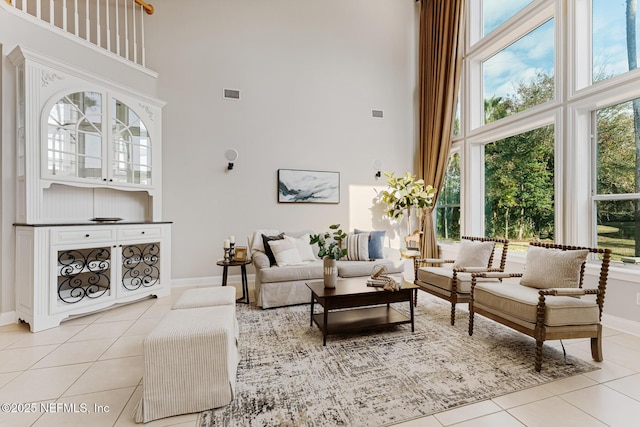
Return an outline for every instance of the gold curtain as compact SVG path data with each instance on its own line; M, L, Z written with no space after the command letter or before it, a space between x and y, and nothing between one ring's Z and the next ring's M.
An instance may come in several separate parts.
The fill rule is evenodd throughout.
M464 12L466 0L421 0L419 39L419 115L420 177L437 189L441 188L445 175L451 143L451 138L462 65L462 52L464 40ZM432 214L432 210L428 210L422 218L422 228L424 232L421 248L422 257L439 257Z

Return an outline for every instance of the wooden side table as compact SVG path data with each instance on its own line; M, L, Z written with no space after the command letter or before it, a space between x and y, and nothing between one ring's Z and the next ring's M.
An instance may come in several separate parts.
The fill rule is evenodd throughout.
M228 268L237 266L241 267L242 293L242 297L235 301L244 303L249 304L250 300L249 297L247 276L246 271L246 266L252 262L249 260L245 260L241 261L235 260L227 261L221 260L217 261L217 265L223 267L223 273L222 286L227 286Z

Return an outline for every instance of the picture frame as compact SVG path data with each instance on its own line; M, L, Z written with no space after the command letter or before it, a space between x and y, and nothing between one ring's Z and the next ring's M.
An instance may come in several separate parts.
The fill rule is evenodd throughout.
M340 173L332 171L299 170L293 169L278 169L278 203L315 203L336 204L340 204Z
M241 246L235 248L234 257L234 261L246 261L247 259L247 247Z

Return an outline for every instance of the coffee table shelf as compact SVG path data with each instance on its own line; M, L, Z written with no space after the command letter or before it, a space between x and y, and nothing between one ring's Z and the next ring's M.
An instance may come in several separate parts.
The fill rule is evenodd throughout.
M372 307L339 311L328 312L328 328L327 333L332 334L351 331L357 331L365 329L371 329L393 325L411 323L411 319L394 309L386 306L381 306L377 307ZM314 314L314 321L322 331L323 328L324 313Z
M339 279L335 289L326 289L321 282L310 282L306 284L311 291L311 311L310 326L317 325L323 334L323 345L326 345L326 335L380 328L392 325L411 324L411 331L414 332L414 316L412 300L417 288L414 284L405 283L400 290L393 292L377 288L367 287L365 281L361 278ZM403 303L407 303L410 315L405 315L391 307L390 303ZM323 307L323 312L315 314L314 309L316 303Z

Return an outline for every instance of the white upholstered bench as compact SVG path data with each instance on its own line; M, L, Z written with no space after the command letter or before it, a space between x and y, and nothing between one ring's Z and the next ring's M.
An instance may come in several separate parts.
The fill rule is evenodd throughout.
M175 304L172 310L165 315L144 340L143 345L144 372L142 397L134 411L135 422L148 422L160 418L201 411L226 405L233 399L239 354L237 347L238 329L235 308L235 288L203 288L186 291ZM207 301L210 306L202 306Z
M171 308L173 309L182 309L228 305L235 305L236 288L232 286L219 286L217 287L211 287L191 289L184 292Z

